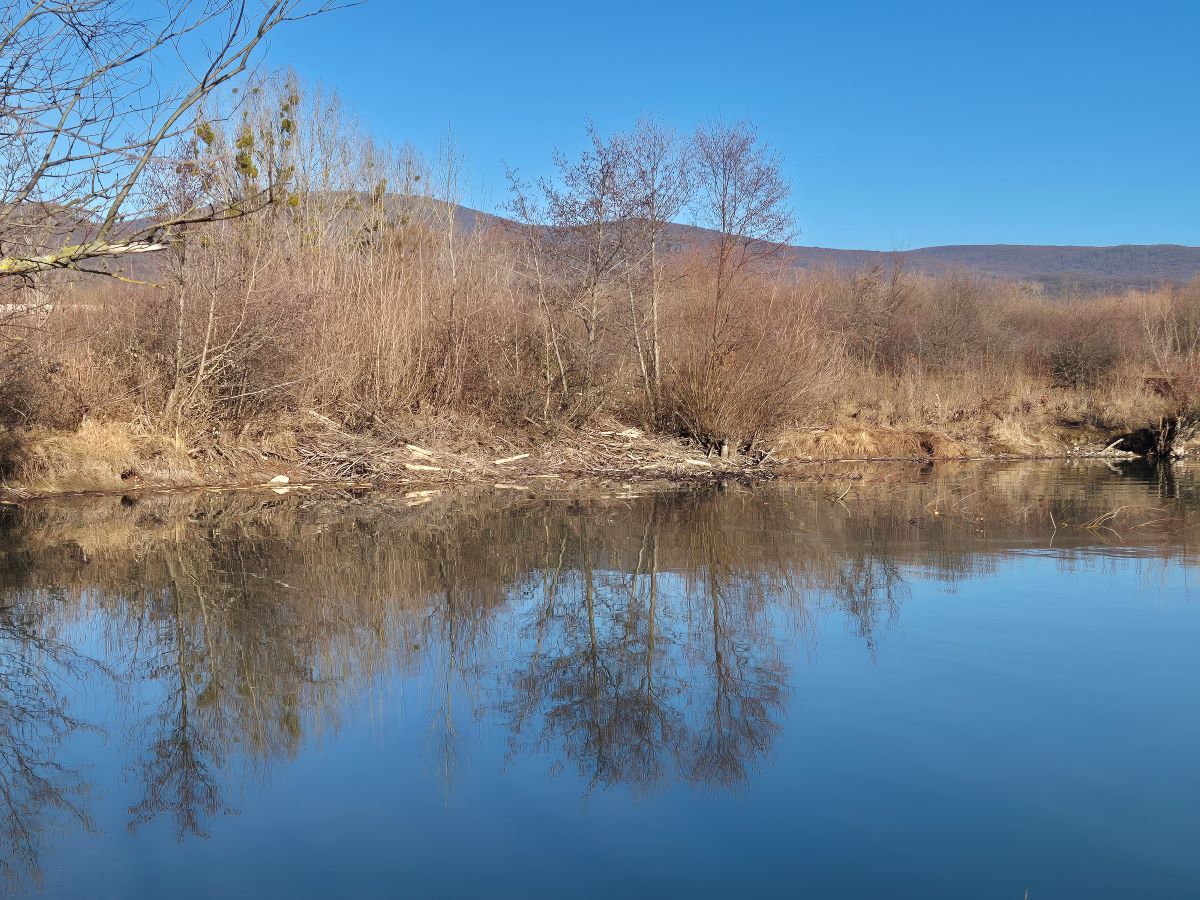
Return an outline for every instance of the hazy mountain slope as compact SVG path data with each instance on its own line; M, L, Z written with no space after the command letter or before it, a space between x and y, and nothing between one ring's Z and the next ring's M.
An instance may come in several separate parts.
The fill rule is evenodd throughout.
M956 245L919 248L907 251L887 252L792 246L785 253L794 265L811 269L831 267L843 270L854 270L879 261L888 266L894 257L902 256L907 270L935 274L961 269L1008 280L1038 282L1053 294L1076 290L1090 293L1136 287L1147 288L1167 282L1184 283L1200 276L1200 248L1177 245L1125 245L1106 247L996 244L992 245ZM684 241L702 240L705 230L688 226L675 226L676 234Z
M784 255L791 264L808 269L834 268L849 272L877 262L890 266L893 257L902 256L907 270L935 274L961 269L1008 280L1041 283L1052 295L1072 292L1095 293L1133 288L1151 288L1167 282L1182 284L1200 276L1200 247L1173 245L1125 245L1106 247L993 244L989 245L950 245L891 252L788 246ZM502 217L461 206L449 206L438 201L388 198L389 214L428 219L439 226L452 217L456 228L465 233L482 227L508 231L513 225ZM110 267L133 277L148 277L156 268L156 262L141 256ZM707 230L687 225L673 225L671 234L681 243L700 243L711 235Z
M1074 282L1084 289L1122 287L1148 287L1168 281L1178 283L1187 282L1200 275L1200 248L1177 245L1123 245L1107 247L1018 245L966 245L923 248L909 255L915 261L929 260L935 264L966 268L986 274L1010 279L1039 281L1050 287L1062 287Z

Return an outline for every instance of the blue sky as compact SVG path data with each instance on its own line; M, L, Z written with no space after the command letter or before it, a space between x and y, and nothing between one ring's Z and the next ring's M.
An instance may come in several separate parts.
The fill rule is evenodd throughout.
M801 244L898 250L946 243L1200 243L1200 2L825 2L691 3L618 0L592 3L417 3L370 0L363 5L299 24L272 37L267 63L293 66L306 79L334 86L383 139L410 142L432 155L451 131L466 163L465 203L495 210L505 201L505 162L531 177L547 171L554 147L570 153L581 148L586 116L605 131L629 127L640 113L652 113L686 131L708 118L750 119L785 161Z

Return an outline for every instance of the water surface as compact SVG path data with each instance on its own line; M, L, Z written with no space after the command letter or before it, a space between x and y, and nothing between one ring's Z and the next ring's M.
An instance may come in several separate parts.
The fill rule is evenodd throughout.
M748 896L1003 898L1196 896L1200 886L1200 703L1200 590L1196 565L1200 494L1196 469L1026 464L873 469L862 480L679 491L494 490L414 496L303 491L103 498L3 509L0 519L0 871L9 893L65 897L491 897Z

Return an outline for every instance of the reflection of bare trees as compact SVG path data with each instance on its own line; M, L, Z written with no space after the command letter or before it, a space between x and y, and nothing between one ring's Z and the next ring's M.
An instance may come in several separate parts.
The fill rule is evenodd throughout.
M148 659L141 664L140 678L160 684L164 693L145 726L149 736L148 745L135 764L140 782L144 785L144 797L130 809L130 830L149 822L164 812L172 815L178 840L193 835L206 836L203 820L224 810L219 772L223 756L221 731L205 713L215 710L220 715L214 692L222 677L208 669L204 646L194 646L192 625L177 591L171 598L174 615L151 623Z
M387 497L167 496L129 504L48 507L0 516L0 821L9 859L34 859L41 829L64 816L87 825L82 775L61 765L62 747L80 727L63 676L82 677L88 664L65 636L86 632L109 656L130 726L119 735L138 794L128 816L131 829L165 816L181 839L208 833L240 780L265 778L337 721L348 701L397 677L423 678L430 752L448 785L458 770L463 717L498 716L508 729L512 753L543 757L552 771L569 767L592 789L621 785L644 794L678 782L737 790L768 757L787 711L793 647L814 638L821 615L844 617L869 653L904 604L913 573L950 582L992 572L1012 547L1045 546L1052 535L1065 559L1098 539L1066 523L1090 521L1113 505L1152 505L1167 524L1126 534L1126 549L1166 559L1191 553L1191 507L1171 498L1188 490L1186 479L1115 479L1104 496L1089 479L1039 481L1027 468L964 480L857 486L835 504L820 486L653 494L623 500L509 500L463 495L414 507Z
M6 881L23 874L39 875L39 833L53 821L64 818L90 829L91 820L83 805L88 789L82 773L61 763L59 755L68 737L87 726L71 714L68 698L72 682L100 669L42 628L46 605L55 598L23 590L0 599L0 874Z
M779 729L778 718L781 714L786 696L786 666L773 652L776 647L766 632L757 628L749 606L740 602L740 596L710 570L710 585L706 600L712 612L711 629L711 656L706 660L711 698L707 712L694 738L697 742L692 767L693 780L731 787L745 780L749 764L764 757Z
M532 645L507 680L499 702L512 730L515 749L529 730L536 730L535 745L575 762L592 787L624 782L645 790L660 781L665 762L680 752L685 729L683 717L673 701L684 691L669 635L660 635L656 536L644 529L637 565L628 577L597 570L595 559L605 549L589 520L583 517L563 522L546 545L546 563L537 595L526 618Z
M909 590L899 566L896 562L881 556L875 557L856 552L830 568L831 579L829 587L837 608L841 609L854 624L856 632L864 641L873 656L877 650L876 636L881 627L880 616L886 616L890 621L898 615L899 607Z
M707 516L679 517L679 505L694 503L695 498L649 497L632 520L618 529L598 529L585 511L561 524L561 535L548 542L541 588L526 617L529 652L521 655L500 699L517 750L530 745L575 766L590 788L626 784L641 792L678 780L732 786L744 780L748 767L765 755L776 732L786 696L786 670L763 615L763 594L754 573L736 569L730 544ZM692 522L683 544L688 571L704 574L694 586L678 572L662 573L660 559L663 544L677 548L679 522ZM613 568L611 560L630 562L630 569Z
M181 676L177 689L171 690L153 720L153 739L137 764L139 776L145 787L142 800L130 808L130 830L149 822L165 812L174 818L176 835L179 840L192 836L207 836L203 821L224 810L219 769L221 762L220 748L215 744L214 735L188 716L194 700L181 668Z
M290 759L301 745L303 705L317 677L302 653L313 635L310 629L291 628L286 611L271 592L250 584L258 549L254 540L234 545L209 546L201 562L185 553L164 557L164 589L125 609L128 618L120 623L125 634L136 628L138 643L130 674L139 684L156 686L160 698L142 726L144 751L133 765L145 794L130 810L131 830L165 813L173 818L178 839L205 834L205 820L228 809L221 792L234 757L243 762Z

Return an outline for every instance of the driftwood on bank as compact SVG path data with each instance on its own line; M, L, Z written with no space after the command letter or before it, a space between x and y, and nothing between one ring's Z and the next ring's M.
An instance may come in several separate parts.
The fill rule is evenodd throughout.
M467 451L429 450L404 437L386 434L349 433L324 416L318 418L325 427L303 436L296 448L296 460L311 478L334 480L351 479L394 482L419 481L490 481L510 487L517 478L593 478L619 480L695 481L699 479L770 478L778 474L777 463L768 456L724 458L706 456L703 452L672 439L648 436L637 428L558 431L536 448L499 457L475 447Z

